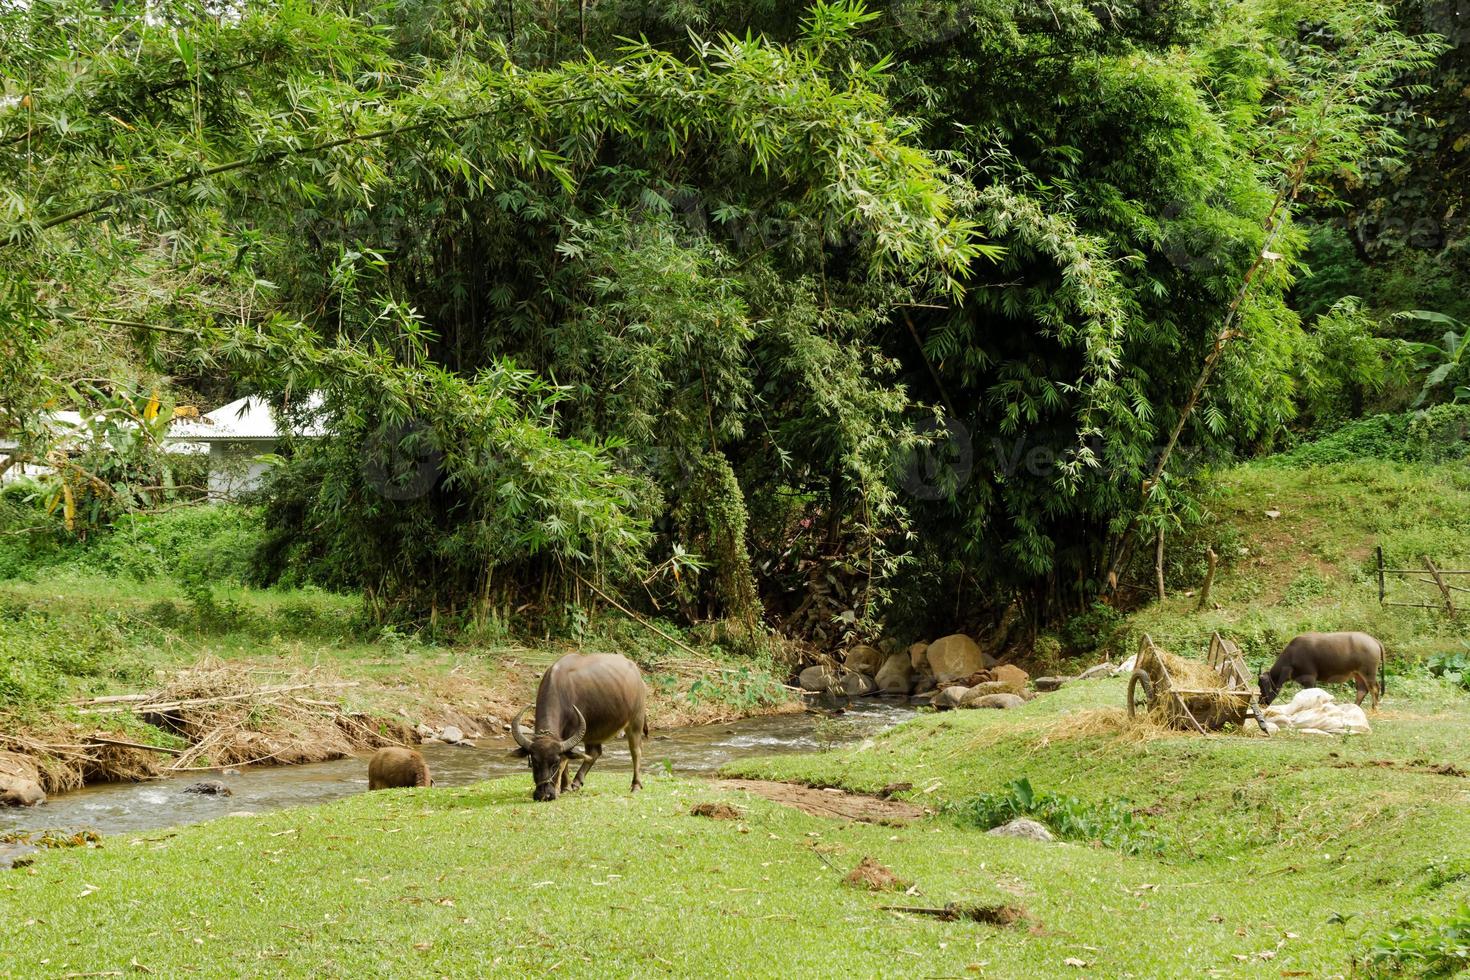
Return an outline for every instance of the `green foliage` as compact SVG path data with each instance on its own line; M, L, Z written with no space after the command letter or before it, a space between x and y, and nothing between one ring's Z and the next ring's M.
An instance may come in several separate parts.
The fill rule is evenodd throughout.
M1113 634L1125 620L1125 614L1116 607L1098 602L1087 611L1070 617L1062 625L1059 632L1061 643L1071 654L1088 654L1107 644Z
M1430 977L1446 977L1458 975L1470 967L1470 906L1462 906L1451 913L1435 916L1415 916L1405 919L1376 939L1363 958L1364 965L1375 975L1404 975Z
M39 407L133 405L93 447L125 442L150 427L120 420L156 382L267 393L283 405L324 390L322 445L290 447L267 494L258 580L363 589L372 620L582 628L591 582L655 613L672 605L683 619L783 620L825 568L855 582L849 626L866 629L889 610L918 622L1021 606L1034 621L1085 611L1126 554L1133 527L1190 523L1189 483L1150 470L1184 440L1170 470L1272 443L1305 397L1314 420L1334 421L1390 378L1390 351L1347 309L1324 314L1309 337L1285 299L1304 242L1294 212L1332 206L1342 181L1369 179L1404 150L1386 100L1422 95L1436 42L1401 31L1372 0L1089 5L834 3L583 4L573 17L545 4L243 4L231 14L45 0L0 11L0 431L25 430ZM65 465L50 497L73 534L180 495L155 456L95 477ZM925 487L895 461L948 445L963 459Z
M140 682L151 678L151 666L129 642L129 626L115 618L100 614L64 619L25 609L14 609L0 616L0 713L25 714L50 707L58 700L106 682L127 681Z
M1440 463L1470 456L1470 407L1459 405L1441 405L1426 411L1374 416L1346 423L1336 431L1288 451L1268 458L1268 464L1292 467L1333 465L1371 459L1408 463Z
M770 673L743 668L714 674L695 680L684 695L692 705L710 702L745 712L752 712L783 703L788 699L785 690Z
M1003 790L979 795L969 800L944 804L943 810L964 822L986 830L997 827L1019 817L1033 818L1044 824L1057 835L1066 839L1088 841L1133 854L1159 850L1162 844L1125 805L1115 803L1104 805L1085 802L1078 798L1034 790L1027 778L1021 778L1008 783Z
M1463 356L1470 334L1470 328L1443 314L1421 310L1412 310L1399 314L1400 317L1449 327L1441 337L1439 344L1415 344L1411 347L1421 358L1419 366L1426 374L1415 407L1434 397L1445 398L1454 402L1470 401L1470 361L1466 361ZM1462 328L1458 333L1453 329L1457 325Z
M1436 653L1427 659L1425 666L1431 676L1441 678L1470 692L1470 655L1464 652Z
M1401 342L1378 335L1378 324L1363 311L1358 300L1350 296L1338 301L1316 318L1306 336L1297 369L1304 412L1318 428L1337 425L1363 415L1365 409L1388 386L1404 383L1409 374L1412 349Z

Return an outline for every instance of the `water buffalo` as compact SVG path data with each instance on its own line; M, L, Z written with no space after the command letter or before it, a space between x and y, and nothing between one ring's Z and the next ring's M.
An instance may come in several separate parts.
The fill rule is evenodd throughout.
M641 742L648 734L645 707L647 692L639 668L624 656L567 654L555 662L541 678L536 698L534 736L527 736L520 725L530 705L512 720L511 732L519 747L514 754L528 759L535 783L533 798L538 801L555 800L561 792L580 788L588 771L602 754L603 743L625 730L633 765L632 792L640 789ZM583 762L574 779L568 779L569 762L574 759ZM576 750L578 742L584 743L585 753Z
M1358 691L1356 703L1360 705L1367 694L1372 696L1372 706L1376 708L1381 694L1386 688L1384 665L1386 654L1382 643L1370 635L1360 632L1305 633L1290 641L1270 669L1258 677L1262 704L1269 705L1288 682L1295 681L1304 688L1353 681Z
M425 787L433 785L426 761L419 752L401 747L386 747L378 750L369 763L369 790L408 787Z

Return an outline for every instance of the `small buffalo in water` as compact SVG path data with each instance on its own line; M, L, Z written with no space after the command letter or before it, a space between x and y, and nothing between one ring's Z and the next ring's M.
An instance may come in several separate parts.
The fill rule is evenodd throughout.
M427 787L433 785L428 766L423 756L417 751L400 747L385 747L377 751L370 761L368 771L370 790L410 787Z
M633 765L632 792L640 789L641 742L649 735L646 714L647 690L638 667L622 655L566 655L555 662L540 679L535 705L523 709L512 722L511 733L519 747L512 754L528 759L535 784L533 800L550 802L563 792L580 788L588 771L602 754L603 743L625 730ZM534 707L534 734L528 736L521 727L522 718ZM569 778L569 765L574 759L582 763L574 778ZM585 752L576 750L579 742L584 744Z
M1304 688L1317 687L1324 684L1354 682L1358 690L1356 704L1361 705L1365 696L1371 695L1374 709L1386 687L1385 661L1386 653L1382 643L1370 635L1362 632L1304 633L1289 642L1270 669L1259 676L1262 706L1269 705L1288 682L1295 681Z

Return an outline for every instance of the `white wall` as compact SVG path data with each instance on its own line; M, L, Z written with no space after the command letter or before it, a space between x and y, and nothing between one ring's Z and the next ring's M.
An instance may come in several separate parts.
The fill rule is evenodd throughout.
M211 499L233 499L246 492L258 488L271 464L255 458L261 455L275 453L276 443L270 440L253 440L246 442L211 442L209 454L209 492Z

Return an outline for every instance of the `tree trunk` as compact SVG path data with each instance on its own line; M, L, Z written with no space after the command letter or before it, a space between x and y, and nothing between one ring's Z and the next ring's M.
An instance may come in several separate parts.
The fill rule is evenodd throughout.
M1207 607L1210 592L1216 572L1218 557L1211 547L1207 549L1208 569L1201 591L1196 611L1204 611Z
M1162 525L1157 529L1155 547L1155 570L1158 600L1162 602L1166 597L1164 570L1165 540L1164 530Z

